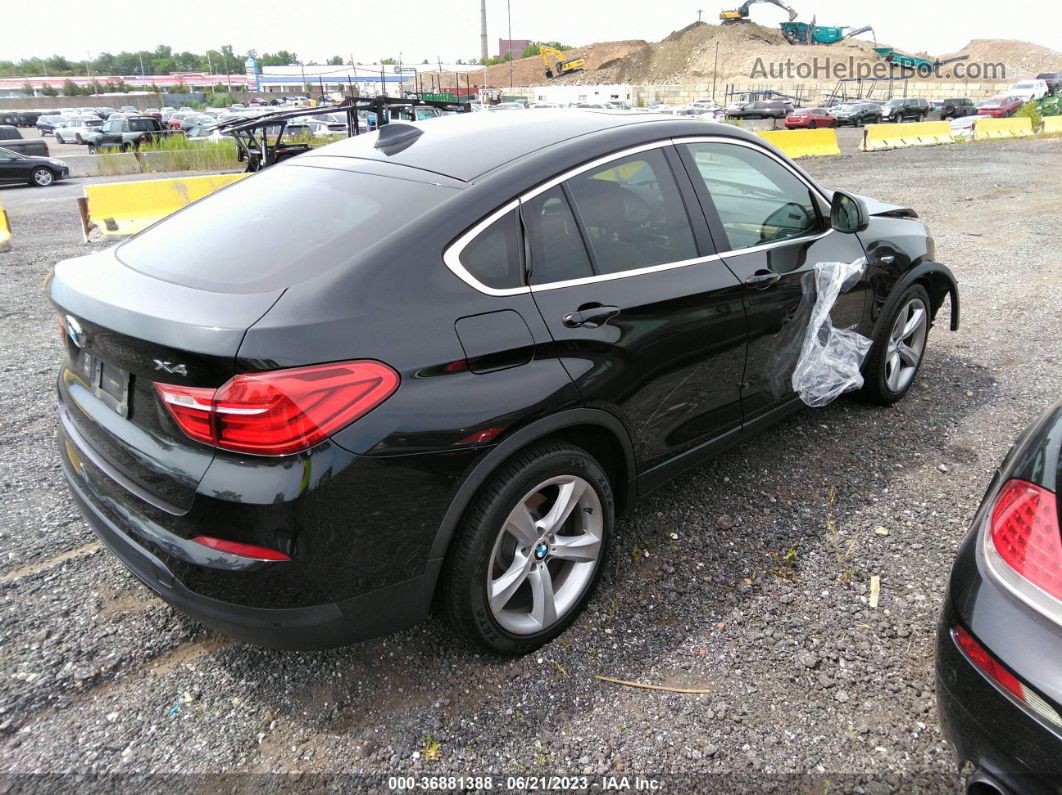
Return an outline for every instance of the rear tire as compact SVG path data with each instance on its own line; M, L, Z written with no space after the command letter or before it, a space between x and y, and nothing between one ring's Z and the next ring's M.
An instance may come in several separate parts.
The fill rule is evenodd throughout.
M560 635L585 607L605 567L614 521L613 491L607 475L595 459L582 449L556 440L535 445L504 464L484 486L464 518L447 556L440 594L441 609L453 627L470 640L500 655L526 654Z
M918 283L906 289L897 302L889 317L882 323L867 357L863 372L864 384L858 395L862 399L882 405L894 403L904 397L910 389L925 357L930 321L930 301L926 290Z

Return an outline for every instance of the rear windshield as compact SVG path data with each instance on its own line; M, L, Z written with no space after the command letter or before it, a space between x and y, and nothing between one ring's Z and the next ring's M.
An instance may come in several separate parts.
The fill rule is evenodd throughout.
M120 245L116 254L125 265L153 277L204 290L233 293L270 291L315 277L347 262L363 250L457 193L455 189L427 183L340 170L291 164L274 166L207 197Z
M134 131L151 131L156 129L154 121L147 119L129 119L129 130Z

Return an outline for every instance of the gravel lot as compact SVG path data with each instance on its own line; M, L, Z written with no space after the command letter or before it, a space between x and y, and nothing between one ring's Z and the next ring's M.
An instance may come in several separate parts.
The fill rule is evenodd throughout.
M1056 245L1062 202L1056 181L1062 140L959 145L804 161L822 183L917 207L961 284L963 329L952 335L944 318L931 335L926 363L909 398L886 410L843 399L825 409L810 409L653 495L622 522L613 561L589 609L565 636L528 658L501 661L467 648L438 621L354 647L323 653L280 653L243 646L204 630L154 597L94 542L64 488L54 449L53 383L58 361L55 323L41 284L54 261L81 253L73 182L51 189L0 189L16 233L14 252L0 256L0 397L4 454L0 458L0 770L7 772L143 773L294 772L329 774L394 774L661 774L669 791L793 789L797 773L804 788L937 791L954 787L953 764L936 722L933 679L933 631L951 560L991 474L1017 433L1061 393L1062 267ZM596 675L711 691L695 695L636 689L595 680ZM881 577L880 605L867 604L870 576Z

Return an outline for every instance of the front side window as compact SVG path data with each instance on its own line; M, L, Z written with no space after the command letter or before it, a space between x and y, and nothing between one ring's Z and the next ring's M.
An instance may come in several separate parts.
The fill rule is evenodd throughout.
M519 287L523 282L522 246L519 231L519 220L517 210L513 209L492 223L472 240L461 252L460 261L464 268L481 283L491 288L500 289Z
M811 235L820 231L822 223L817 205L808 186L772 157L749 147L722 143L693 143L686 145L709 194L728 237L730 250L736 250Z
M595 271L601 275L696 258L698 254L687 212L663 151L657 149L618 159L575 176L565 183L576 209L592 253Z

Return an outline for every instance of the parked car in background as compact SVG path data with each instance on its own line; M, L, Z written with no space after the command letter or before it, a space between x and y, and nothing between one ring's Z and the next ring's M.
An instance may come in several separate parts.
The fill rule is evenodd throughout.
M870 123L877 123L882 121L882 111L880 105L870 102L847 102L830 109L830 113L834 116L837 126L851 125L857 127Z
M795 110L785 117L784 125L787 129L800 128L814 129L820 127L835 127L837 118L830 112L820 106L815 108L804 108Z
M960 764L970 763L974 769L973 781L983 784L977 792L1057 793L1062 779L1062 540L1059 489L1062 484L1062 403L1057 402L1016 440L993 478L953 566L938 629L936 662L938 711L944 734L955 750Z
M465 636L499 654L525 654L558 636L579 615L608 564L616 518L634 499L802 407L789 378L806 328L799 321L817 264L871 259L833 304L832 321L874 340L864 365L863 399L883 404L901 400L914 384L935 315L950 295L953 328L959 317L958 291L923 222L909 209L826 189L755 134L692 118L559 110L533 113L454 114L423 125L391 124L384 135L352 137L292 158L195 202L120 244L56 264L48 288L62 328L62 365L57 381L58 457L76 503L101 541L163 600L221 631L260 644L292 648L340 646L421 621L432 604Z
M1014 114L1024 103L1022 99L1018 97L1008 96L997 96L984 101L978 106L977 115L988 116L995 118L1001 118L1008 117Z
M882 122L922 121L928 116L930 109L928 101L923 98L896 98L886 101L882 108Z
M1047 81L1040 79L1027 79L1015 83L1007 89L1009 96L1018 98L1025 102L1041 99L1049 94L1050 90Z
M747 104L739 110L731 111L728 106L726 113L726 118L743 119L783 119L795 110L795 106L789 101L771 100L773 101L755 101Z
M94 109L95 114L105 121L111 113L115 112L114 108L105 106L101 106Z
M64 121L66 117L59 114L48 114L39 116L35 125L42 137L54 132L55 126L59 122Z
M144 111L143 115L150 116L161 120L162 116L162 111L158 108L149 107Z
M186 116L181 122L179 130L186 131L196 126L208 125L216 123L216 119L208 115L195 113Z
M344 123L340 123L332 121L325 121L311 118L307 118L304 122L310 133L315 137L326 137L338 135L345 135L347 131L347 125Z
M19 111L17 115L17 127L30 128L35 127L37 121L43 114L39 111Z
M54 130L55 138L58 143L68 143L85 144L85 135L98 131L106 123L94 114L80 117L63 123Z
M136 115L141 113L137 107L130 105L125 105L121 106L120 110L124 113Z
M1036 79L1044 81L1047 85L1051 95L1057 95L1062 94L1062 72L1045 72L1036 75Z
M23 183L39 187L46 187L69 176L69 168L64 161L47 157L28 155L0 146L0 184ZM10 142L0 140L0 144L6 144Z
M166 125L171 129L180 130L184 120L189 117L198 115L193 111L185 111L181 110L171 114L165 121Z
M186 131L185 135L188 141L197 143L212 142L219 142L227 140L233 140L233 136L228 134L224 134L211 125L198 125Z
M124 117L109 120L97 131L83 136L91 154L102 150L115 149L125 152L135 151L143 143L157 140L166 135L179 133L179 131L165 128L160 121L149 116L122 116Z
M946 120L966 116L975 115L977 111L974 101L968 97L958 97L941 100L937 109L939 111L941 120Z
M25 139L18 128L10 125L0 125L0 145L10 150L26 155L47 157L49 153L47 142L41 138L35 138Z
M973 139L976 120L980 117L976 114L972 115L962 116L950 120L951 133L953 137L968 139Z

